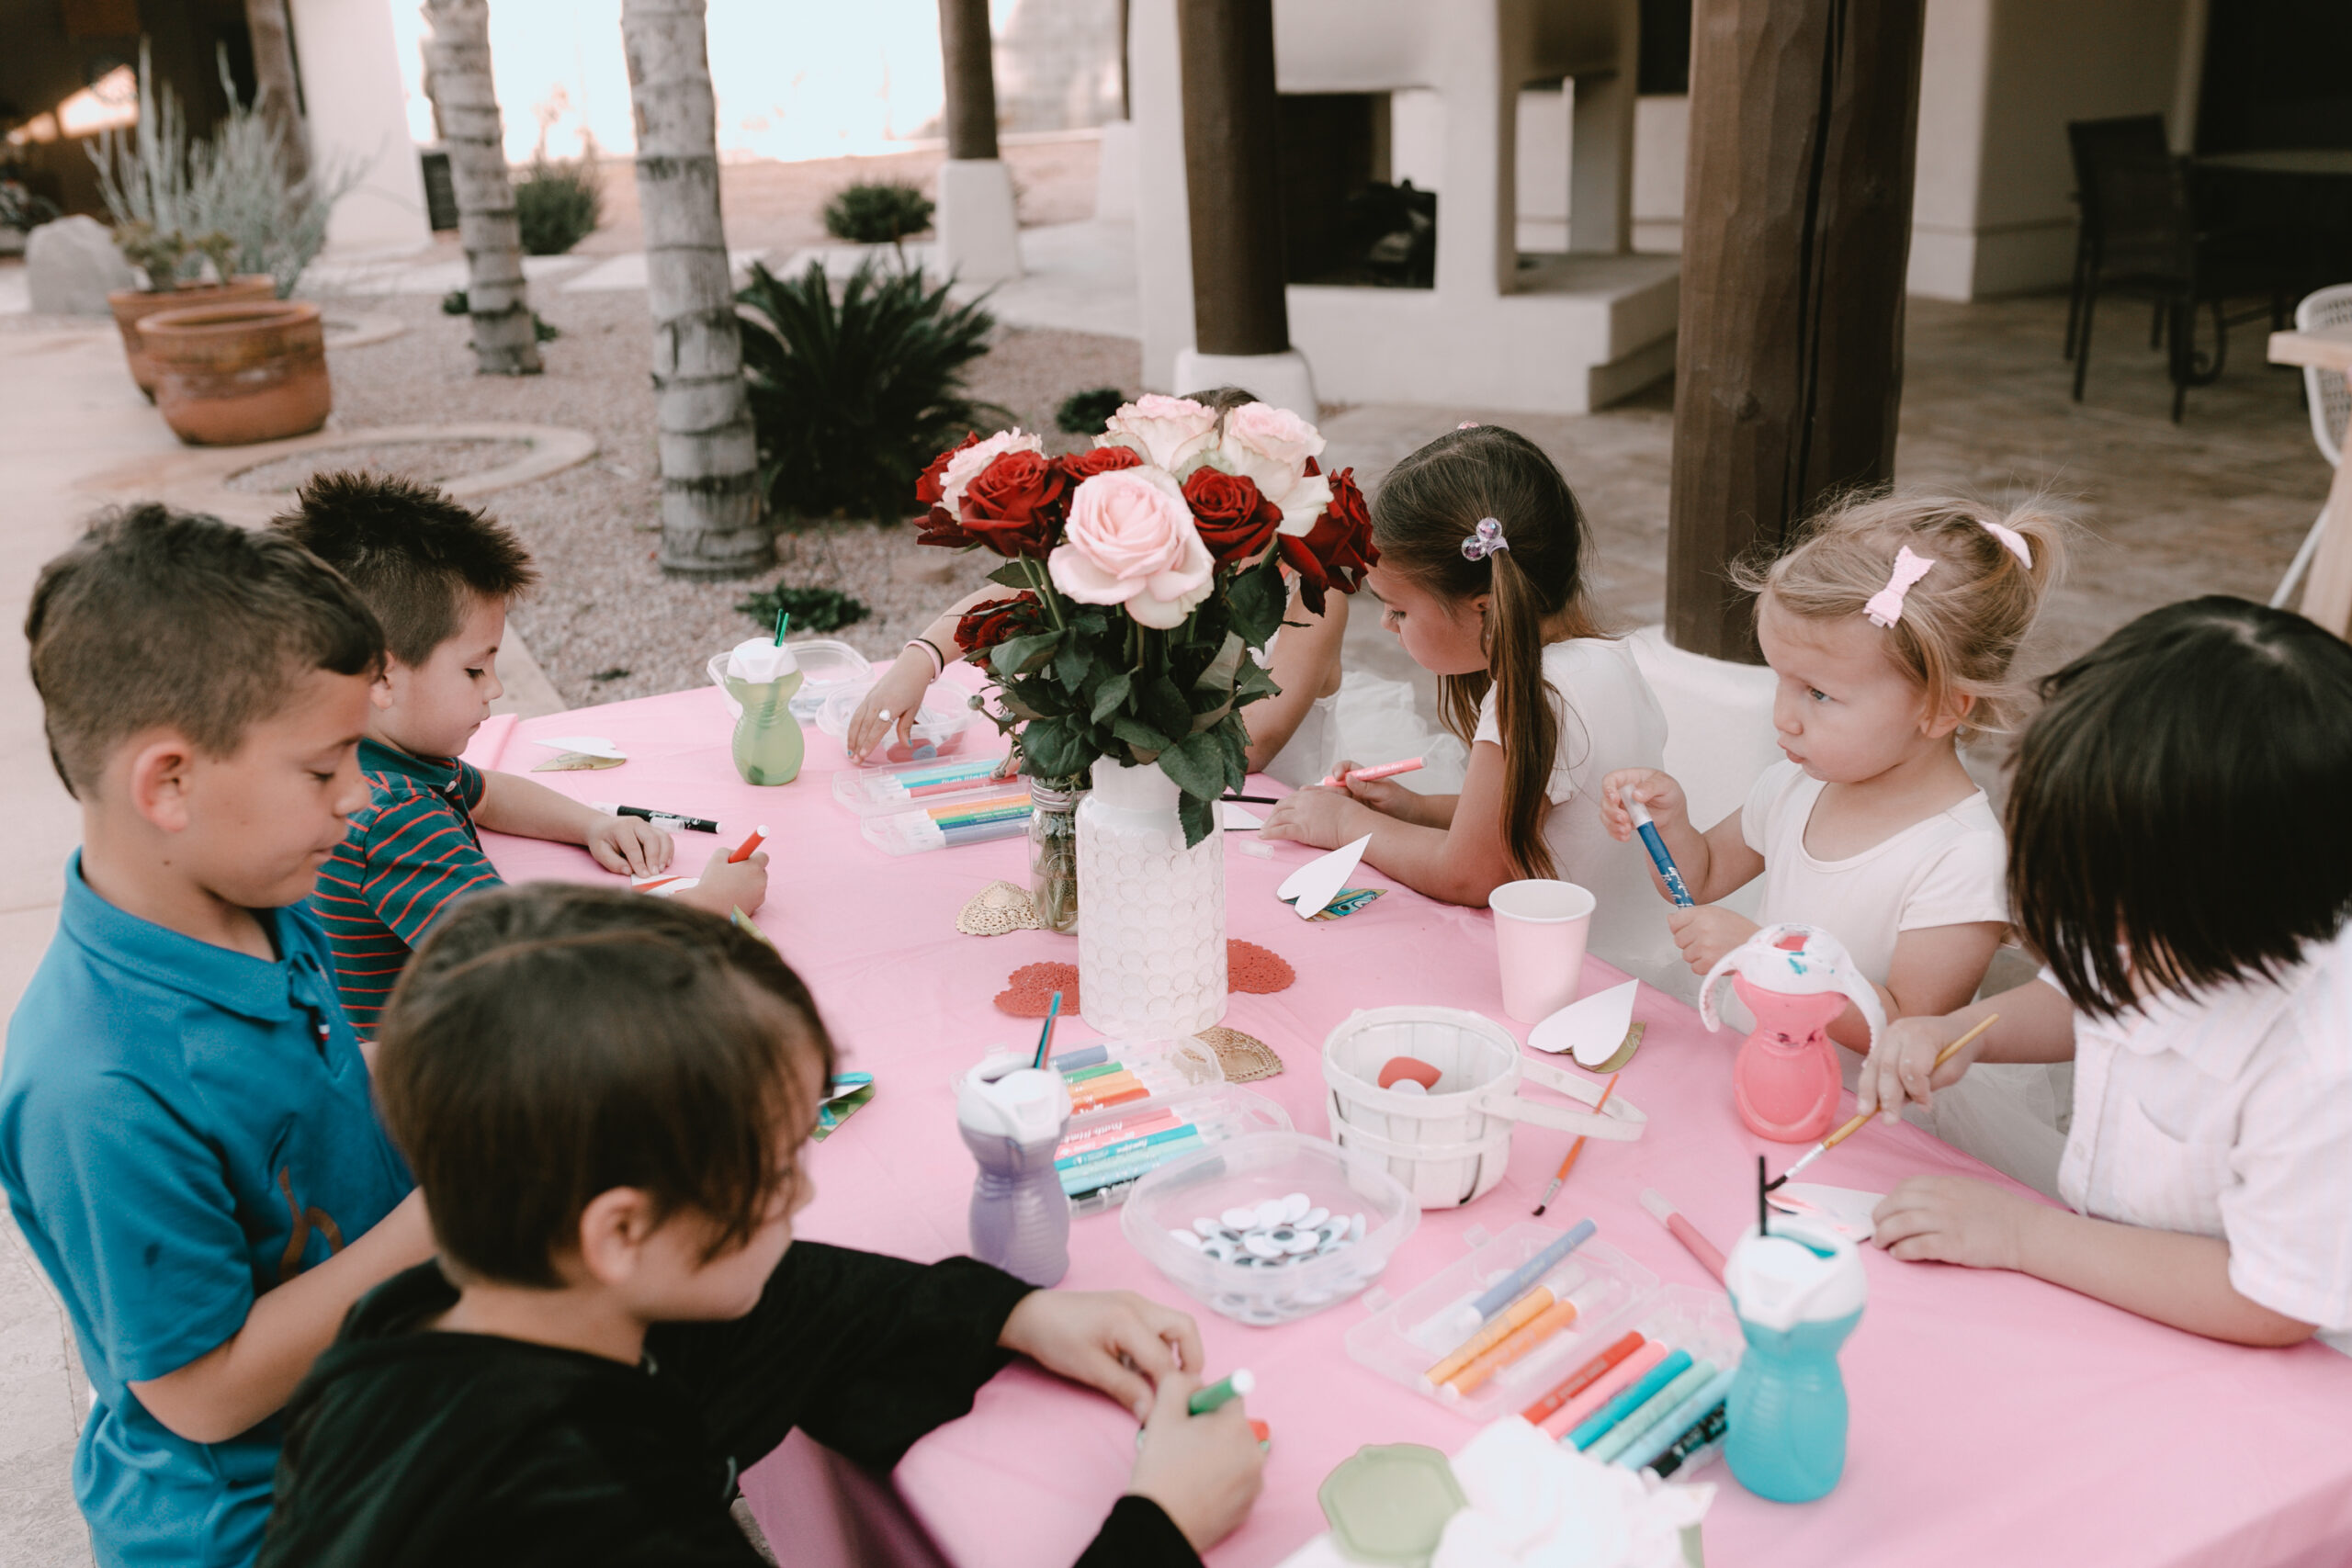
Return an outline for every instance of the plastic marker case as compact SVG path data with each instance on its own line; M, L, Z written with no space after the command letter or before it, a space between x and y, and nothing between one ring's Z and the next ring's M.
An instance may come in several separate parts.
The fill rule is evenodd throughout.
M1195 1039L1151 1043L1108 1043L1074 1048L1053 1058L1080 1109L1072 1116L1056 1161L1074 1217L1099 1213L1123 1203L1138 1180L1159 1168L1244 1134L1291 1129L1289 1115L1271 1100L1227 1083L1216 1054ZM1108 1093L1099 1092L1116 1083L1129 1086Z
M1473 1250L1400 1298L1373 1300L1374 1314L1349 1331L1344 1343L1351 1359L1480 1424L1522 1410L1630 1330L1724 1369L1736 1364L1745 1343L1737 1319L1723 1294L1681 1285L1662 1286L1655 1274L1599 1237L1585 1244L1536 1281L1579 1307L1574 1322L1464 1395L1449 1387L1432 1388L1424 1376L1471 1334L1463 1328L1467 1304L1559 1239L1564 1230L1523 1219L1494 1236L1475 1226L1465 1234Z
M1002 757L954 758L837 771L833 775L832 791L835 801L862 817L891 814L1026 791L1027 781L1018 776L1001 778L995 776L1004 759Z
M1022 836L1026 833L1032 803L1024 781L1014 780L1010 789L1000 784L996 794L959 796L955 801L928 804L886 815L868 816L860 822L861 835L871 844L892 854L902 855Z

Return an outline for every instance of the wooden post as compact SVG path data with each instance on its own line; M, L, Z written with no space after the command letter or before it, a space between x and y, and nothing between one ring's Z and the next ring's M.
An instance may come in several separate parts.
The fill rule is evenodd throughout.
M1270 355L1289 350L1278 169L1278 131L1272 0L1180 0L1177 9L1196 344L1202 355Z
M1826 494L1892 479L1902 378L1905 288L1913 191L1924 0L1699 0L1696 6L1669 524L1667 627L1676 647L1713 657L1759 663L1749 602L1725 581L1726 565L1759 547L1781 548Z
M996 160L999 156L992 66L992 49L988 0L939 0L940 25L944 65L945 120L950 160Z
M309 175L310 158L286 0L245 0L244 6L257 88L257 107L278 130L288 182L298 185Z

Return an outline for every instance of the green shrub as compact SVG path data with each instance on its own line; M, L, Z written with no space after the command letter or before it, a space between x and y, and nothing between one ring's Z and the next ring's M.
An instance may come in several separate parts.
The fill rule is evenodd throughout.
M536 156L526 174L514 184L513 190L523 251L533 255L563 254L595 230L601 218L601 186L592 146L577 161L558 161Z
M837 192L824 208L823 220L827 232L836 238L859 243L898 243L909 235L925 231L932 223L934 204L911 185L900 182L857 182Z
M837 589L819 586L791 586L779 582L740 602L737 607L764 627L774 628L780 612L790 612L790 628L801 631L829 632L863 621L873 613L866 604Z
M930 287L921 273L879 268L869 260L843 281L838 299L821 264L814 262L799 278L779 278L755 262L751 283L738 294L744 368L758 444L762 482L772 513L783 519L843 515L881 520L904 519L916 510L912 488L922 470L938 452L974 430L1011 422L1010 412L966 395L965 368L986 353L994 319L978 303L953 305L945 285Z
M440 309L445 315L464 316L470 313L469 295L467 289L459 288L447 292L441 299ZM555 341L561 336L560 330L547 321L534 310L532 316L536 342L543 343Z
M1107 421L1128 400L1125 394L1118 388L1103 387L1074 392L1058 405L1056 415L1057 426L1066 434L1087 435L1100 434Z

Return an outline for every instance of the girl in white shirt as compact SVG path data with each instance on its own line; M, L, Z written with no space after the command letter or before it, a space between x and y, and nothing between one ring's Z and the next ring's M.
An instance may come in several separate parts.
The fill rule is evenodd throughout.
M1667 730L1662 712L1624 644L1601 637L1588 606L1581 567L1590 545L1583 516L1569 486L1542 449L1508 428L1472 425L1443 435L1404 458L1382 483L1371 513L1379 559L1365 580L1384 606L1384 621L1415 660L1441 676L1447 728L1472 744L1459 794L1424 794L1385 779L1297 791L1272 808L1261 834L1331 848L1369 833L1368 863L1431 897L1482 906L1495 886L1520 877L1561 877L1588 887L1598 900L1587 947L1596 956L1653 981L1671 979L1678 964L1663 910L1646 890L1645 874L1611 842L1600 819L1600 782L1611 771L1658 765Z
M1690 821L1681 786L1654 769L1612 773L1604 783L1607 827L1622 841L1634 833L1626 800L1648 807L1697 906L1667 916L1690 970L1702 976L1759 925L1716 903L1761 875L1761 923L1810 923L1837 934L1877 991L1888 1018L1950 1011L1973 997L2007 928L2004 838L1992 807L1961 763L1957 745L1974 733L2007 728L2014 707L2010 665L2060 565L2062 521L2034 503L2006 512L1954 497L1904 493L1846 503L1816 521L1795 548L1742 582L1756 592L1758 640L1777 678L1773 719L1786 760L1765 770L1740 810L1702 833ZM2020 1070L1996 1089L1989 1078L1947 1102L1930 1126L1948 1140L2042 1188L2055 1183L2059 1106L2046 1070ZM1830 1025L1852 1084L1871 1041L1868 1021L1853 1006Z
M2312 1337L2352 1351L2352 648L2301 616L2216 595L2143 615L2046 682L2048 704L2023 737L2008 809L2010 895L2019 932L2047 965L2041 978L1944 1017L1906 1019L1884 1035L1861 1077L1861 1110L1935 1103L1990 1064L2075 1061L2074 1115L2058 1186L2072 1213L1963 1177L1907 1179L1878 1209L1876 1241L1899 1258L2018 1269L2182 1329L2246 1344L2290 1345ZM1928 1071L1942 1046L1993 1013L1999 1021L1942 1069Z

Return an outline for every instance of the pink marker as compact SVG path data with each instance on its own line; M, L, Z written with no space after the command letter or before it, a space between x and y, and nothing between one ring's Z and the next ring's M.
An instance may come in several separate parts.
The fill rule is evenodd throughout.
M1336 786L1351 781L1374 781L1420 770L1425 764L1421 757L1371 767L1352 769L1343 773L1335 773L1323 779L1320 784L1325 786Z
M1661 1194L1653 1189L1645 1189L1640 1196L1641 1204L1668 1230L1699 1262L1721 1283L1724 1280L1725 1266L1724 1255Z

